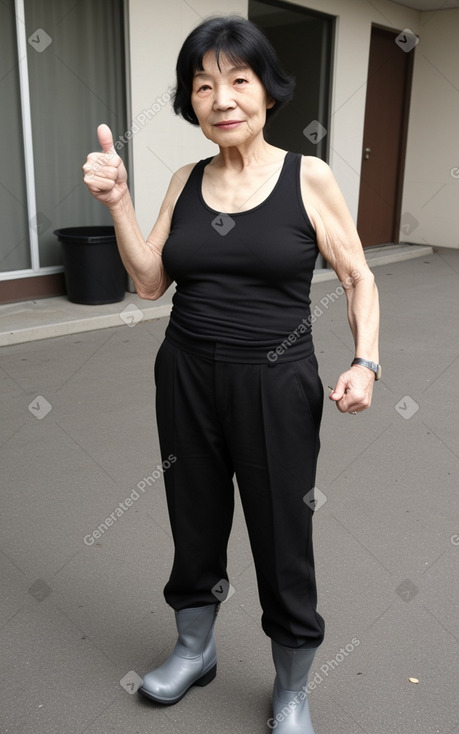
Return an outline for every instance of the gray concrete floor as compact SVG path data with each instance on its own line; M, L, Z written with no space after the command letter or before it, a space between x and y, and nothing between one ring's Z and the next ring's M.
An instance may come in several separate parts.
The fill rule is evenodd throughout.
M167 323L165 318L5 347L1 351L1 527L0 670L2 685L0 720L1 734L179 734L267 732L273 674L269 642L259 627L260 609L248 540L239 502L229 549L229 573L235 592L222 606L216 633L219 659L218 677L206 688L193 688L177 706L162 707L141 699L135 691L139 677L165 659L175 641L174 616L161 597L172 558L172 545L161 478L151 485L91 546L84 541L160 462L154 417L153 361ZM320 611L326 620L326 638L315 659L310 679L317 681L309 701L317 734L458 734L459 540L459 452L457 407L459 402L459 251L442 250L418 259L375 267L382 312L381 351L384 378L375 387L373 408L358 416L341 415L329 401L325 406L317 484L325 501L315 514L315 542ZM352 340L346 320L344 297L329 298L338 284L329 281L313 284L313 302L323 310L313 329L323 383L333 385L352 357Z

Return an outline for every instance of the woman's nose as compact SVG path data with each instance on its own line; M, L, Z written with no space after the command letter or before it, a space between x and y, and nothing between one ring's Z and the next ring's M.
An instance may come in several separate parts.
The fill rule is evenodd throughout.
M213 105L215 109L227 109L235 107L234 95L232 94L232 90L225 85L217 85L214 92L214 101Z

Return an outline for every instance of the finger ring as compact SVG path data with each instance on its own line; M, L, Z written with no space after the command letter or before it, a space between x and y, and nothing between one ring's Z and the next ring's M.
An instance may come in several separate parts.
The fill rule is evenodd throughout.
M354 411L349 414L353 415L357 415L357 411Z

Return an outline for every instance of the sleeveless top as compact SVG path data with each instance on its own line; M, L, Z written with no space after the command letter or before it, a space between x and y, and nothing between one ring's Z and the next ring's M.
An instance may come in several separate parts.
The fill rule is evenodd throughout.
M223 214L207 206L202 195L202 180L204 168L213 158L206 158L195 165L177 201L173 214L170 233L162 252L163 264L167 273L177 283L166 338L181 348L219 360L252 363L293 361L313 354L310 308L310 284L318 252L316 236L302 201L300 185L301 154L289 152L285 156L280 175L274 189L262 203L247 211Z

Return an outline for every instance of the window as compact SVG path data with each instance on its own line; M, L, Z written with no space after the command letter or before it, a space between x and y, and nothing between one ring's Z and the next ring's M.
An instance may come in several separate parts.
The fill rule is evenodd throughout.
M0 242L0 280L54 273L62 270L60 248L52 230L60 227L111 223L108 211L89 196L82 180L81 167L89 151L97 148L96 127L103 121L117 129L126 130L125 54L124 45L123 0L61 0L57 3L46 0L4 0L0 5L0 40L2 48L0 79L0 139L2 163L0 177L0 212L2 219Z

